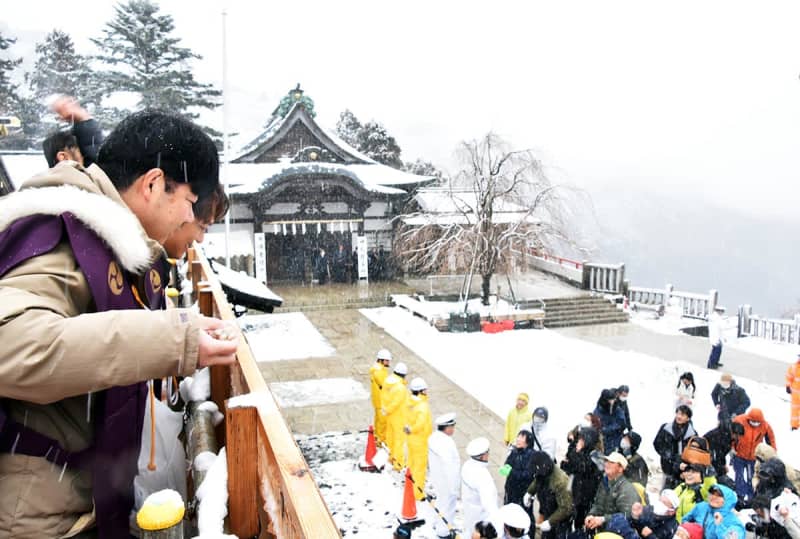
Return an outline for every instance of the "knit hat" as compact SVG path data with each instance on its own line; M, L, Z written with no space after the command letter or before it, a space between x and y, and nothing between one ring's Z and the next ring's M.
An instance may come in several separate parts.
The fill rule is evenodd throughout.
M518 400L522 400L527 404L529 401L529 397L527 393L523 392L522 392L518 394L517 398Z

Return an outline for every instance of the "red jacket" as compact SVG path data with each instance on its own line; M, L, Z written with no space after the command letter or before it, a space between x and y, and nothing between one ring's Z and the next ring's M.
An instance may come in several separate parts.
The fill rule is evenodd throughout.
M777 451L776 439L772 427L765 421L763 413L760 408L752 408L746 413L735 417L733 421L740 424L744 427L744 434L733 445L736 455L743 459L754 461L755 457L756 447L763 441L771 446ZM749 421L755 421L761 424L756 427L750 425Z

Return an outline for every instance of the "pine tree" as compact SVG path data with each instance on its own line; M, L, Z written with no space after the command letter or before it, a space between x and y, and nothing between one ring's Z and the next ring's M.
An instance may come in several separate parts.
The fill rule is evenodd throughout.
M440 180L443 178L443 173L432 163L418 158L415 162L405 162L402 169L413 174L424 176L433 176Z
M36 45L36 60L34 69L25 76L33 97L42 102L52 95L68 95L76 98L83 106L88 107L99 105L101 96L101 92L93 80L95 76L91 71L88 58L76 53L73 41L69 34L59 30L54 30L46 36L44 41Z
M96 58L113 68L99 74L104 88L104 95L110 95L116 92L134 92L140 96L138 108L159 108L182 114L194 120L199 115L190 108L216 108L221 93L210 85L197 82L188 65L190 61L203 58L187 48L179 46L180 39L172 36L175 27L172 16L159 14L159 6L150 0L130 0L115 7L115 16L105 27L102 38L92 40L102 53Z
M393 136L389 135L385 128L382 124L373 121L364 124L363 128L359 131L357 136L358 144L357 148L366 155L378 162L391 167L399 169L403 168L403 163L400 157L401 149Z
M10 73L21 63L22 59L15 59L7 56L6 52L12 44L16 42L16 38L4 37L0 32L0 114L10 114L16 103L18 85L11 82Z
M337 134L341 139L354 148L358 149L358 133L362 130L362 125L355 115L348 109L342 112L336 126L336 130Z

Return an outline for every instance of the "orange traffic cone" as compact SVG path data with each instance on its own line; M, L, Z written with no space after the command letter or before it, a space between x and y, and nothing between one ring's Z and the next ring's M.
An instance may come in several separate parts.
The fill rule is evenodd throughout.
M417 512L416 499L414 495L414 485L411 476L410 470L406 467L405 478L405 482L403 496L403 500L401 512L401 518L406 521L414 521L417 517Z
M373 426L369 426L368 433L367 442L364 456L359 461L359 467L360 471L375 472L381 471L375 464L373 460L377 453L377 450Z
M366 444L365 459L366 463L371 466L374 466L373 459L377 452L376 444L374 434L374 429L371 425L368 430L367 445Z

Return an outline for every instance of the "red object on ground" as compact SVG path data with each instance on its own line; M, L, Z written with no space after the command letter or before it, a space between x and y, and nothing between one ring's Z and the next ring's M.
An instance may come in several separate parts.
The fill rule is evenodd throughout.
M401 518L407 521L411 521L417 519L417 511L416 500L414 494L414 485L411 479L411 474L409 469L407 467L405 474L405 481L401 514Z
M515 325L513 320L504 320L500 322L500 323L505 330L513 330Z
M481 322L481 330L486 333L498 333L507 330L514 330L514 323L511 319L498 322Z
M370 466L374 466L373 459L377 452L376 444L374 434L374 430L372 425L370 425L368 431L368 435L366 448L365 453L365 462Z

